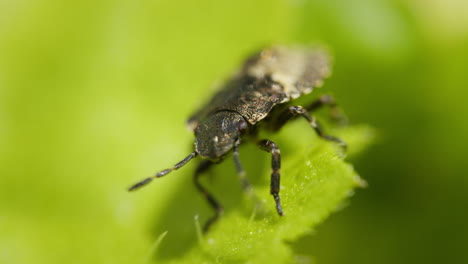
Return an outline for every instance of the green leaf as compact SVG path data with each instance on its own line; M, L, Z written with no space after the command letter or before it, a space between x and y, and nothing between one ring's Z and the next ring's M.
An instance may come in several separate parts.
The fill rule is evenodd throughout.
M306 147L305 151L299 151L285 159L282 170L281 195L285 215L281 218L275 212L273 198L269 195L268 184L263 183L259 186L255 186L255 192L258 199L257 204L249 211L245 212L245 203L233 210L228 211L212 228L210 232L204 236L198 231L198 242L193 247L176 259L166 259L166 261L176 263L290 263L294 258L294 254L287 244L310 231L334 211L342 207L344 200L353 194L353 188L366 185L353 169L352 165L343 160L339 148L332 143L321 140L316 140L314 145ZM356 126L334 131L349 144L349 155L355 155L368 145L373 137L373 130L366 126ZM196 218L193 224L193 229L197 229L202 223ZM171 236L171 230L168 230L167 237ZM248 199L253 204L252 199Z

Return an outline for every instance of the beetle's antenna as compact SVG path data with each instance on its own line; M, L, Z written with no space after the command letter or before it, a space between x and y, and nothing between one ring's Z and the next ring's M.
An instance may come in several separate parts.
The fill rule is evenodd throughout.
M172 167L159 172L155 175L151 177L146 178L130 187L127 191L133 191L138 189L151 182L154 178L158 178L166 175L173 171L178 169L186 164L191 160L197 156L199 154L195 151L188 156L184 159Z

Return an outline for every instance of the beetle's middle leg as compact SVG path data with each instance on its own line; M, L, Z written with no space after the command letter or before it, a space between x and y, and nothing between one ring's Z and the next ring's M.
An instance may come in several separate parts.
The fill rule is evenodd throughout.
M223 212L223 208L220 203L216 200L212 194L208 192L208 190L200 183L199 178L201 174L209 169L214 163L208 160L203 160L198 166L195 171L193 179L196 187L198 191L202 194L209 204L215 211L215 215L207 220L203 227L203 232L206 233L214 222L220 217Z
M326 134L314 116L310 115L304 107L300 106L291 106L279 116L278 122L277 124L278 128L284 125L287 121L295 118L301 116L307 120L312 128L314 129L318 136L326 140L330 141L335 142L341 146L345 150L347 149L347 145L344 141L337 137Z

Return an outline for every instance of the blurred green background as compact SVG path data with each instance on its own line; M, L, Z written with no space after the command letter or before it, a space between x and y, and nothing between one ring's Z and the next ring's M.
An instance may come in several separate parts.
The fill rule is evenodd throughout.
M468 156L468 108L465 101L468 96L468 2L463 0L313 0L164 1L160 0L114 1L0 0L0 263L134 263L146 256L155 238L163 231L154 226L155 219L168 212L165 203L173 198L177 186L186 185L193 166L140 193L130 195L124 191L130 183L178 161L188 153L193 137L185 128L185 118L212 93L214 81L221 80L236 68L247 54L269 43L323 43L332 50L335 60L334 73L323 88L335 95L353 123L368 123L377 128L380 136L376 144L352 163L369 184L369 188L358 191L348 208L332 216L312 234L291 244L298 254L312 255L318 263L468 263L468 169L465 161ZM200 210L179 204L172 216L192 216ZM187 198L197 195L191 186Z

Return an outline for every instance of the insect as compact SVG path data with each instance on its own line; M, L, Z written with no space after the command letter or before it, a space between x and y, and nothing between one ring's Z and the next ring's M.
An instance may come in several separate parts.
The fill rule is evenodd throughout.
M333 141L346 148L346 144L339 138L325 134L315 117L308 113L328 104L333 110L337 107L332 96L325 95L305 106L294 105L294 99L309 94L316 88L322 85L323 81L330 73L330 64L328 54L323 50L305 47L272 46L261 51L248 58L240 69L211 99L207 104L192 115L187 122L188 126L195 134L194 152L172 167L161 171L131 186L128 191L136 190L152 181L182 167L195 157L200 156L204 159L196 168L193 178L195 186L216 213L205 223L203 229L205 233L221 215L223 211L223 207L215 198L199 181L200 175L213 165L222 161L231 151L238 175L245 190L251 188L246 176L239 158L239 146L246 141L255 141L261 149L270 153L272 157L271 165L272 169L270 190L275 202L277 213L281 216L283 212L280 197L280 169L281 165L280 150L273 141L266 139L258 140L257 136L259 129L277 131L289 121L302 116L322 139Z

